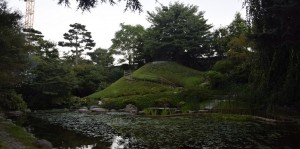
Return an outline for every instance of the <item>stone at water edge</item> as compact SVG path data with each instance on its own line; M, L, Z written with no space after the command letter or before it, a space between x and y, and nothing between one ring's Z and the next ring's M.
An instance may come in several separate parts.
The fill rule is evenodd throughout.
M108 112L108 110L103 108L94 108L89 110L93 111L91 112Z
M44 139L40 140L38 140L36 144L38 148L45 149L52 149L53 148L52 143L51 143L48 141Z
M125 112L130 112L128 113L136 114L138 111L138 109L135 105L130 104L126 105L126 107L124 109Z
M92 107L91 105L89 109L91 110L95 108L99 108L100 107L96 105L92 105Z
M143 111L138 111L138 114L141 115L145 115L145 112Z
M102 105L102 101L98 101L98 105Z
M87 108L82 108L77 110L81 113L90 112Z
M16 117L22 116L23 114L23 112L21 111L10 111L6 114L9 116Z

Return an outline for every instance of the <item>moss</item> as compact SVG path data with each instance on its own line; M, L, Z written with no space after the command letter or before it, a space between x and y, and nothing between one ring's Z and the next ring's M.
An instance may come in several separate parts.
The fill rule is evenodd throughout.
M5 131L13 138L14 138L21 143L27 147L25 148L36 149L37 149L36 144L37 139L34 137L23 128L12 124L6 123L0 123L0 129L4 130ZM4 147L6 147L4 143L5 142L0 142L0 147L6 148Z
M0 148L3 149L8 148L6 144L2 141L0 139Z

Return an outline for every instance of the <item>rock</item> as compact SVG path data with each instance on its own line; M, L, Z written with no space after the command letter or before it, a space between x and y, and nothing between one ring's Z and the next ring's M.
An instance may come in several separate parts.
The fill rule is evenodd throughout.
M81 113L85 113L90 111L86 108L81 108L77 110Z
M52 144L48 141L44 139L40 140L38 140L36 144L38 148L43 149L52 149L53 148Z
M200 86L202 87L206 87L210 85L210 83L208 82L203 82L205 83L201 83Z
M189 110L188 113L191 114L195 113L195 111Z
M116 112L118 110L112 109L111 108L110 112Z
M133 114L137 114L138 110L137 107L131 104L130 104L126 105L126 107L124 109L125 112L128 112Z
M12 117L18 117L23 115L23 112L21 111L9 111L7 114L7 116Z
M26 109L25 112L27 113L31 113L32 112L31 109Z
M98 105L102 105L102 101L98 101Z
M103 108L94 108L89 110L93 111L91 112L108 112L108 110Z
M175 111L176 114L182 113L182 111L177 109Z
M95 108L99 108L99 106L95 105L91 105L93 106L90 106L89 110L90 108L90 110Z
M141 115L145 115L145 112L143 111L139 111L138 114Z

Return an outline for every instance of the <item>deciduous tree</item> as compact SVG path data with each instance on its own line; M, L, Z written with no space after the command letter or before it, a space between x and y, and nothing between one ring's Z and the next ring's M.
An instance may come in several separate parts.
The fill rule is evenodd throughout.
M99 48L98 47L95 51L86 53L90 56L92 62L103 67L109 67L113 65L114 59L112 55L114 54L110 51L106 49Z
M133 66L139 55L143 50L143 37L145 32L144 28L140 25L133 26L131 25L126 25L121 23L120 26L121 26L121 30L120 30L115 33L115 36L113 40L112 38L113 45L109 48L118 52L117 53L122 55L126 61L128 61L129 66Z
M174 4L170 4L168 7L164 6L156 8L156 12L148 12L148 20L151 24L150 28L148 29L145 41L145 46L151 53L154 59L159 60L172 60L187 64L186 60L191 61L195 60L197 58L210 54L210 48L211 34L209 30L212 26L208 24L206 19L204 17L204 12L198 11L198 7L193 5L185 5L176 1Z

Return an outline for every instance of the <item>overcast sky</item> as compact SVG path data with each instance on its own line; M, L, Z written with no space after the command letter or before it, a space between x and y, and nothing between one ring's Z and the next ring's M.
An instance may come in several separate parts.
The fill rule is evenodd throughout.
M147 11L154 11L156 7L161 6L154 0L140 0L143 6L143 12L141 13L128 11L124 13L125 3L120 3L114 6L107 4L100 4L89 12L84 12L76 9L76 4L72 4L71 8L59 5L57 5L58 0L35 0L35 5L34 28L42 32L46 39L56 42L63 41L63 34L67 32L70 29L69 24L78 23L85 25L88 31L92 32L92 36L96 43L96 48L108 48L112 45L111 40L114 36L115 32L119 30L120 28L119 24L122 23L134 25L139 24L143 25L146 28L150 26L149 22L146 21ZM185 4L192 4L198 6L200 11L205 11L204 17L208 20L208 23L212 24L216 28L228 25L233 19L235 13L240 12L245 17L245 11L242 7L242 0L158 0L162 5L167 5L171 2L179 1ZM7 0L9 7L15 10L16 9L25 14L25 4L24 0Z

